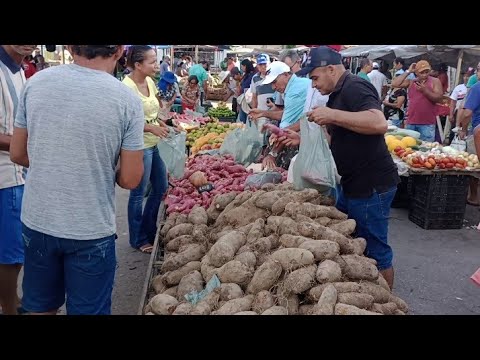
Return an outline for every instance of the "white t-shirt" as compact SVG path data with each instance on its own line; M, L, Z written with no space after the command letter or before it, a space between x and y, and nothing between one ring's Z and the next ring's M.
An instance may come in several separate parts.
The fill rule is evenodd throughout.
M378 70L376 69L370 72L367 76L368 76L372 84L376 89L380 99L382 96L382 88L387 85L387 77Z
M456 86L452 92L450 96L450 99L457 101L456 106L456 110L458 110L461 104L461 100L462 100L466 97L468 90L468 89L465 84L461 84L457 86Z
M312 87L311 86L308 90L305 104L304 109L304 113L306 113L312 110L317 107L327 106L326 105L328 101L329 97L328 95L323 95L316 89ZM317 124L313 122L308 122L309 126L313 129Z

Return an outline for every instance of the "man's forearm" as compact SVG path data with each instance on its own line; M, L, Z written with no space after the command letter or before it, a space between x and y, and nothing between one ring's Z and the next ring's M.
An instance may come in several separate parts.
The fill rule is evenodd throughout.
M10 148L11 136L9 135L0 134L0 151L9 151Z
M262 117L265 117L271 120L276 120L278 121L282 119L284 109L280 110L270 110L262 111L261 114Z
M463 129L467 129L469 124L471 120L472 115L472 111L467 109L463 109L457 113L457 123Z
M286 128L290 130L291 130L295 132L299 132L300 130L300 121L297 121L296 123Z
M358 112L351 112L339 110L335 110L335 115L333 120L333 124L337 125L361 134L370 135L385 134L388 128L387 122L382 112L378 110L369 110Z
M409 75L410 73L406 71L399 76L395 77L392 81L391 86L394 87L402 87L403 83Z
M431 101L435 103L439 103L442 99L443 98L443 94L438 94L427 88L425 88L424 91L424 95Z

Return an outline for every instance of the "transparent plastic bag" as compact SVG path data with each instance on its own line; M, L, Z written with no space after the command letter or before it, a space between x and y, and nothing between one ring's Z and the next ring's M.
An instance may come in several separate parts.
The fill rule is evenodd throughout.
M259 156L262 150L263 144L263 135L259 130L256 124L248 120L244 129L239 128L234 130L228 135L226 137L220 149L220 154L230 154L234 156L235 162L247 166L254 162Z
M250 188L254 188L258 189L265 184L270 183L277 184L282 181L282 176L279 172L273 171L268 171L266 172L262 172L253 174L249 176L246 180L244 185L245 189Z
M319 126L312 126L308 124L308 121L304 115L300 120L301 136L301 141L298 154L293 166L293 175L294 185L297 190L308 188L314 188L322 192L328 191L332 188L336 188L335 164L325 135L323 129Z
M183 177L185 168L186 156L186 132L177 132L171 128L169 135L165 138L159 140L158 147L160 155L166 166L167 170L172 177L179 179Z
M465 140L461 140L458 136L458 134L456 134L450 145L450 147L460 152L465 152L467 148L467 143Z

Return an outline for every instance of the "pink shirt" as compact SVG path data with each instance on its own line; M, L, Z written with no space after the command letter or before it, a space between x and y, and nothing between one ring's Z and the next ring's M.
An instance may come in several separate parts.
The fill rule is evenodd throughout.
M436 125L436 115L437 113L436 104L429 100L425 95L418 91L414 83L418 79L414 79L408 89L408 124L415 125ZM426 82L426 87L433 91L433 79L430 75Z

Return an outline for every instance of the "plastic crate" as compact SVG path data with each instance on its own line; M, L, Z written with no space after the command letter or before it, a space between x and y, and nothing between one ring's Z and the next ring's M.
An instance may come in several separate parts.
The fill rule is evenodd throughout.
M462 229L468 192L469 179L469 175L457 175L435 174L433 175L412 175L408 185L410 196L410 202L409 219L416 224L425 229Z

